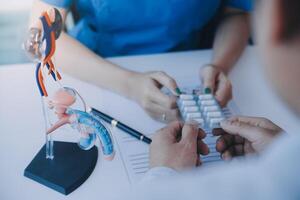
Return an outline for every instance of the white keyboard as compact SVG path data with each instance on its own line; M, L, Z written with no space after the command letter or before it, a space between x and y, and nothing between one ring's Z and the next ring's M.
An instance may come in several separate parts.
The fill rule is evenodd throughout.
M205 156L201 156L202 162L205 163L221 161L220 153L216 151L216 141L218 137L212 135L212 130L215 128L220 128L220 122L227 118L230 114L229 109L222 109L219 105L215 98L212 94L181 94L178 99L177 103L182 117L184 121L194 120L198 122L200 127L205 131L207 135L204 141L209 147L210 153Z

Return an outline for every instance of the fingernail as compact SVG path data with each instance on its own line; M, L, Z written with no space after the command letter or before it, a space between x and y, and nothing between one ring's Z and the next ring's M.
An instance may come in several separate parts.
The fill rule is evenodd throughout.
M175 90L178 95L181 95L182 93L179 88L176 88Z
M211 94L211 89L208 87L207 86L204 90L204 93L207 94Z

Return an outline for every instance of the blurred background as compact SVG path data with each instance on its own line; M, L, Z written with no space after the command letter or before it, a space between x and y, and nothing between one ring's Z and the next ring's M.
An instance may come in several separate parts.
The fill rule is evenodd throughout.
M29 18L29 13L33 0L0 0L0 60L0 65L5 64L11 64L29 62L22 50L22 42L27 30L27 26Z

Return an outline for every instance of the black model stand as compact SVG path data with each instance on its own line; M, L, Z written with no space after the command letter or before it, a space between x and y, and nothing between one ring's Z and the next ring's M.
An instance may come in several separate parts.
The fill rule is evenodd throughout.
M77 189L80 185L86 181L93 171L97 162L98 156L98 151L96 146L86 151L80 149L76 143L62 142L54 142L54 159L46 159L45 155L45 151L46 145L44 145L24 171L24 176L29 178L35 181L61 193L67 195Z

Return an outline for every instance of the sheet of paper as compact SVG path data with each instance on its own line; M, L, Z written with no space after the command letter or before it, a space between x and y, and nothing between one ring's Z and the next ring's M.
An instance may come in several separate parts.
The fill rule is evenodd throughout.
M127 174L129 182L133 184L137 183L147 171L149 167L149 145L142 142L130 136L118 129L114 129L114 134L116 142L117 147L120 152L121 158ZM210 149L210 154L206 156L201 156L201 159L204 165L208 165L217 162L222 162L220 158L220 154L215 150L215 143L217 138L212 136L211 132L207 132L209 130L205 130L207 135L204 140L208 145ZM223 109L224 115L225 113L226 118L231 116L232 114L236 114L240 113L235 103L231 101L226 108ZM153 135L148 135L146 136L150 137Z

